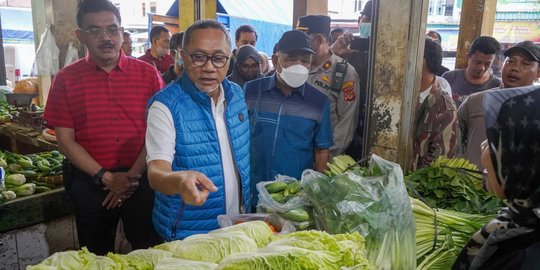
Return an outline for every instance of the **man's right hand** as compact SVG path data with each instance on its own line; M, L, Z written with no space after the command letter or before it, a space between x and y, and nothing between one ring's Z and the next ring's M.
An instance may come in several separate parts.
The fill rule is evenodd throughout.
M214 192L218 190L217 189L211 180L201 173L194 171L181 171L177 172L173 172L168 175L167 178L178 183L178 192L186 204L198 206L204 204L210 192Z
M129 197L137 189L139 185L138 181L131 181L128 177L128 172L118 172L112 173L107 171L102 178L102 182L106 189L117 195L122 196Z
M169 161L161 160L153 160L148 163L148 173L149 183L152 188L157 191L167 195L172 195L179 194L186 204L198 206L204 204L210 192L214 192L218 189L209 178L200 172L192 171L172 171L171 163Z

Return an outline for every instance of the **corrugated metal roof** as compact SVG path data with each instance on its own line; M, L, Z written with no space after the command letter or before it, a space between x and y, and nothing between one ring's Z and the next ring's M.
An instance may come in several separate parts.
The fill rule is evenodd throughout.
M508 11L510 12L497 12L496 15L495 20L498 21L539 21L540 19L540 11L520 11L512 12Z

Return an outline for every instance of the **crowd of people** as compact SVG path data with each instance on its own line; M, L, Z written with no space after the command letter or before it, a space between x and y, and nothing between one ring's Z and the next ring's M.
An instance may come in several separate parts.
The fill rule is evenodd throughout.
M117 222L122 219L127 238L134 248L147 248L160 242L179 239L217 229L217 215L253 212L257 205L256 184L282 174L300 179L303 169L323 171L331 157L347 153L357 157L360 153L366 104L367 48L354 48L355 37L341 29L330 30L330 17L321 15L300 16L296 29L285 32L278 41L271 56L257 51L258 32L250 25L239 26L232 41L228 30L216 20L198 20L183 32L171 34L166 27L156 26L150 30L151 48L138 59L130 57L131 43L129 33L123 31L118 9L107 0L84 0L78 6L76 36L87 49L87 56L61 70L54 78L44 116L47 125L55 129L59 148L66 157L64 184L74 203L79 243L99 255L113 250ZM514 156L522 152L536 153L540 148L538 144L540 120L534 103L539 91L535 88L525 88L507 95L500 89L531 86L540 76L540 47L529 41L520 42L504 52L505 59L500 80L490 72L490 67L500 50L500 44L492 37L480 37L473 41L467 53L467 68L449 71L442 65L441 37L436 32L426 34L419 96L416 105L412 170L427 166L439 156L452 157L463 156L489 172L486 187L514 201L510 213L516 209L530 217L537 206L536 184L539 155ZM370 38L371 2L368 2L359 19L360 38ZM518 118L512 118L514 111L503 110L502 102L509 107L520 107ZM531 170L531 177L519 178L526 164ZM534 223L521 223L517 218L513 226L537 226L538 218ZM508 183L523 183L522 189L508 187Z

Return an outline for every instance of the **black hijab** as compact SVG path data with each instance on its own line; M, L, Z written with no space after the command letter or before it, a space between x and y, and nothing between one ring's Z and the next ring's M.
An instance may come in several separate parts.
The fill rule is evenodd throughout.
M484 103L487 138L492 162L498 182L505 192L507 208L503 208L497 217L483 227L479 232L475 233L454 264L453 269L518 269L532 261L537 265L538 256L537 251L531 253L530 247L540 241L540 86L535 86L487 91L484 98ZM526 258L534 258L525 260L525 254L533 254Z
M250 80L256 79L261 77L260 70L260 57L255 47L251 45L244 45L238 49L235 63L233 67L233 72L226 78L229 80L236 83L242 87L243 87L244 83ZM259 66L256 78L245 78L242 73L240 69L240 65L242 65L247 59L252 58Z

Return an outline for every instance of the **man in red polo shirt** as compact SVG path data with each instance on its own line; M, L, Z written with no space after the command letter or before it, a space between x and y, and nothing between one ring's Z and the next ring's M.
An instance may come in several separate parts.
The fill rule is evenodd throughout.
M138 58L138 59L148 63L152 65L162 74L168 71L169 67L174 64L174 60L170 54L169 56L169 43L171 38L171 34L168 29L163 26L155 26L151 29L149 38L151 43L151 48L146 50L145 54Z
M126 57L121 50L122 36L121 18L118 9L107 0L86 0L79 4L77 16L78 27L76 34L80 42L86 46L88 53L86 57L60 70L54 79L49 96L44 117L47 125L56 129L59 150L70 160L64 164L65 175L64 185L74 204L77 229L80 246L87 246L90 251L102 255L114 250L115 233L119 219L122 218L125 234L134 249L147 248L160 242L151 222L154 193L149 186L146 174L145 150L144 139L146 128L146 103L151 96L164 86L160 76L155 68L134 58Z

